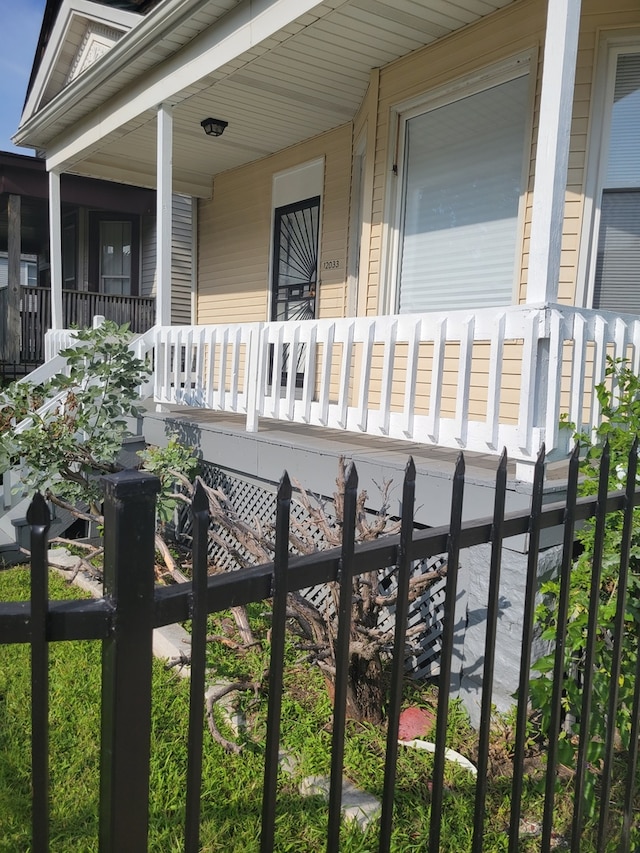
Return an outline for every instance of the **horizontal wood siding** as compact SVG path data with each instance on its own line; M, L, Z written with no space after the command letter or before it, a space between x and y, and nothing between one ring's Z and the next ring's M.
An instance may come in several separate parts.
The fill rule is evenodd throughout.
M172 210L171 301L171 322L175 325L185 325L192 323L191 308L191 299L193 256L193 248L192 197L174 193L172 199ZM140 296L156 296L157 238L156 215L146 215L141 218L141 234L142 238L141 259Z
M156 220L155 215L149 215L141 216L141 266L140 295L147 296L155 295L156 291L156 269L157 237Z
M172 205L172 239L171 278L172 284L171 315L172 323L178 325L186 325L192 323L191 310L191 300L193 273L193 255L192 198L186 195L174 194Z
M319 316L343 317L346 294L347 250L352 137L351 123L247 166L221 174L215 178L212 200L199 200L198 227L198 297L197 322L201 324L266 320L268 316L272 217L272 183L274 174L321 157L326 158L321 217ZM323 270L323 261L339 262L337 268Z

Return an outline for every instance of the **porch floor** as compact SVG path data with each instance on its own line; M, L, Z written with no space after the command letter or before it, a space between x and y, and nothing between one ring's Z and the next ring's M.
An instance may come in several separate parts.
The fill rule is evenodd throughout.
M311 491L327 496L334 493L338 458L343 455L354 462L358 471L360 488L366 488L372 510L377 508L379 490L376 484L392 479L391 514L399 512L404 470L409 457L413 457L416 467L416 487L417 521L431 527L448 523L452 482L458 451L442 447L358 434L332 429L261 419L257 433L246 433L244 416L184 406L163 406L164 412L149 411L144 414L142 430L147 443L163 445L170 434L176 434L202 458L227 470L258 481L277 484L284 470ZM464 455L466 467L464 507L465 520L489 516L493 510L493 494L498 456L466 451ZM530 506L531 484L516 479L516 464L510 461L508 469L507 512ZM557 463L547 468L546 502L563 499L565 463Z

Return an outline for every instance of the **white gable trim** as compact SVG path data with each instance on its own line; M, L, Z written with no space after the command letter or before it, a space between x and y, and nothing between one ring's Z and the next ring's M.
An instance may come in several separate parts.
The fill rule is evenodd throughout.
M23 112L22 122L26 121L37 111L51 75L55 68L66 40L66 36L73 18L77 16L123 34L127 32L144 18L140 14L128 12L86 0L63 0L31 91Z
M88 22L83 40L77 52L67 77L67 84L84 72L98 59L114 46L122 35L122 31L93 22Z

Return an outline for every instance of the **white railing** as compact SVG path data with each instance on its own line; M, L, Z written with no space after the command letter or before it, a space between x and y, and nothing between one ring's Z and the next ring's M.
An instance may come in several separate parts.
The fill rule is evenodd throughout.
M600 414L593 386L603 379L607 355L627 358L636 369L640 369L640 318L556 305L522 306L433 314L204 326L154 327L135 341L136 354L153 360L153 396L158 403L194 406L244 415L247 430L256 431L261 417L494 454L506 447L511 458L525 463L534 460L543 441L550 459L566 456L571 434L558 428L561 411L580 427L588 429L598 424Z

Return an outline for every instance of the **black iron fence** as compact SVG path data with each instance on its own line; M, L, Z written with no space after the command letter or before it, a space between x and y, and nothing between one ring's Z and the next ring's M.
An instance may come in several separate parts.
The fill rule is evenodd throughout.
M450 525L416 532L413 523L415 468L409 460L403 485L401 534L355 545L357 474L352 467L345 490L343 547L303 557L291 556L288 545L292 487L285 473L277 495L276 541L274 563L212 576L207 573L208 501L203 491L197 491L193 503L193 581L159 589L154 582L154 545L156 478L134 471L105 477L104 597L97 601L47 601L46 543L49 518L46 503L37 495L28 513L32 529L32 591L30 604L0 603L0 643L29 643L32 650L33 719L32 728L33 853L48 852L48 649L50 643L80 638L101 641L103 649L99 845L102 853L140 853L147 850L149 791L152 630L158 626L191 621L192 637L188 763L185 781L184 851L199 851L205 653L208 613L271 598L273 602L270 668L260 851L272 851L278 807L278 758L288 593L319 584L335 581L340 589L335 657L336 665L330 788L327 815L327 850L336 853L340 847L342 778L346 723L346 696L349 661L352 582L354 575L381 568L398 574L394 649L387 709L387 742L378 851L391 850L399 725L402 698L408 588L414 562L447 552L448 568L429 828L428 853L440 851L445 789L444 778L459 550L485 543L491 544L481 714L479 727L472 852L482 851L485 825L496 630L503 541L526 533L529 546L521 645L519 701L516 716L508 848L511 853L520 849L521 816L540 532L545 528L564 526L561 586L567 590L572 568L575 525L594 517L597 536L610 513L621 513L624 518L617 581L623 600L628 593L633 509L640 501L640 490L636 490L636 452L634 448L626 490L607 494L609 463L603 461L599 496L578 498L578 453L570 462L566 502L543 507L544 461L542 453L536 467L530 512L505 514L506 456L497 471L493 517L463 524L464 460L459 458L454 477ZM573 781L573 823L569 843L572 851L581 851L585 774L599 773L599 829L596 850L631 851L638 804L638 739L640 732L640 656L635 645L636 684L631 712L632 728L625 755L624 804L613 819L609 806L616 735L615 712L624 633L638 636L638 621L627 625L622 615L613 638L611 696L603 764L596 769L588 763L588 738L580 745ZM552 844L564 678L564 638L569 615L560 605L549 729L544 806L538 850L548 851ZM596 636L602 549L595 550L589 631ZM584 668L585 695L581 714L590 715L589 673L595 664L588 647Z

